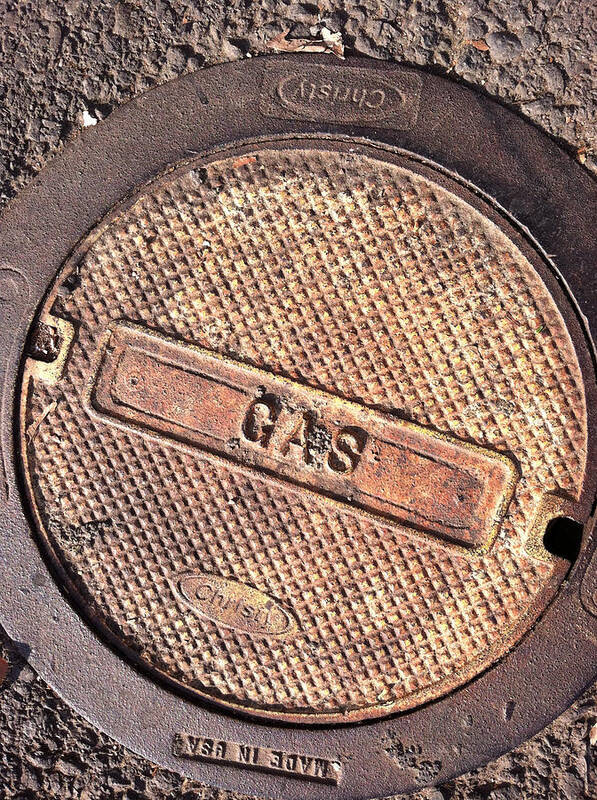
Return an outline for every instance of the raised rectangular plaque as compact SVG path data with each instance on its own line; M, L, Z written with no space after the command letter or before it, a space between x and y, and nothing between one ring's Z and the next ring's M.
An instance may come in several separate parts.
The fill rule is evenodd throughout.
M321 757L290 752L283 750L248 744L243 744L228 740L180 733L175 735L173 743L173 755L182 758L187 758L209 762L218 762L258 770L283 774L289 777L294 777L323 783L336 784L340 781L342 770L340 762Z
M134 426L138 432L161 437L199 450L208 458L223 459L259 473L263 479L284 480L298 490L308 490L391 523L404 525L468 548L484 548L490 545L510 500L519 473L511 460L507 457L268 372L128 324L116 324L104 337L98 366L89 398L90 407L106 421Z

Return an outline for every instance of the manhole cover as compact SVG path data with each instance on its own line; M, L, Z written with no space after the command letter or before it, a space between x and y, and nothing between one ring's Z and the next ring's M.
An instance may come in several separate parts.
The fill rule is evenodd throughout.
M19 421L14 443L26 512L56 581L74 608L71 612L46 574L26 525L12 554L34 583L31 603L5 609L24 642L28 618L54 614L53 630L37 635L41 673L98 724L155 760L219 785L287 796L379 796L443 778L530 735L591 679L595 661L594 562L581 581L594 547L587 522L595 495L591 420L596 410L591 344L576 305L590 292L582 267L591 263L590 179L540 135L501 109L475 98L472 146L456 112L472 103L470 92L410 70L284 57L212 70L158 90L127 107L79 143L4 219L10 256L2 275L9 324L2 330L8 380L14 382ZM553 707L538 710L532 684L555 683ZM450 135L438 133L437 92L455 119ZM559 191L573 179L578 191L563 212ZM155 140L137 125L157 107ZM126 706L144 721L136 734L126 727ZM95 690L93 651L108 670ZM109 682L116 693L113 708L98 712ZM189 104L204 121L200 131L183 116ZM9 510L13 469L9 449L5 453ZM553 176L547 189L538 176L546 160ZM574 654L560 648L574 624ZM536 241L495 200L516 211ZM554 271L554 260L572 287L576 301ZM236 88L226 100L218 94L223 81ZM492 155L484 141L503 130ZM47 200L64 212L48 221Z
M554 517L579 495L585 475L587 427L582 375L565 322L534 268L505 231L474 207L463 191L405 160L384 160L381 152L334 150L332 142L310 141L282 150L269 145L187 166L153 185L99 228L61 272L42 309L32 346L42 352L25 362L21 439L30 495L44 536L85 608L137 657L187 687L256 712L301 718L378 716L437 697L482 670L516 641L548 601L568 566L542 549L545 510ZM42 346L51 337L53 362Z

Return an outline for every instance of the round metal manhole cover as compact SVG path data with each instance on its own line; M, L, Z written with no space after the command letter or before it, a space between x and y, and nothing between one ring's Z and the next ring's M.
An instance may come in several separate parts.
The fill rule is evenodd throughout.
M549 600L568 565L543 549L544 514L556 516L579 495L585 473L587 426L582 374L565 323L536 271L505 230L474 206L464 190L404 159L384 159L383 153L312 141L281 150L271 144L184 167L147 188L98 228L63 269L43 306L33 348L53 344L52 362L29 357L24 367L21 443L30 495L44 539L85 608L127 651L185 687L260 714L312 721L379 716L438 697L483 670L517 641Z
M184 121L174 124L175 152L153 157L148 139L135 155L137 180L116 171L104 182L84 143L71 170L87 170L100 207L67 218L36 288L19 293L20 271L7 267L4 283L28 310L10 312L28 334L26 347L13 353L17 423L14 444L25 508L60 588L93 631L126 695L135 681L171 709L163 738L146 698L130 700L154 732L149 757L192 774L193 765L236 764L363 796L362 775L344 783L356 758L381 759L379 796L449 771L445 756L402 760L399 753L422 752L420 724L451 752L463 751L442 709L503 705L514 735L533 726L531 696L527 722L514 718L526 666L509 666L526 641L539 659L553 660L556 624L543 633L547 608L564 609L566 593L585 614L588 649L597 612L590 607L592 542L587 521L594 495L592 420L596 407L591 345L575 305L538 244L486 192L503 201L515 190L494 179L469 183L483 159L447 137L434 140L429 123L397 106L407 91L418 91L417 114L426 113L420 75L397 67L380 73L362 65L344 68L380 81L359 103L337 90L338 119L287 70L293 59L277 59L234 76L243 84L252 73L261 115L248 130L244 103L228 135L187 132ZM394 103L381 131L349 137L343 126L370 125L373 105L383 95ZM178 85L183 102L190 92L216 120L224 113L191 79ZM304 61L315 76L340 69L317 59ZM419 153L399 132L420 126ZM467 104L468 97L442 84L448 103ZM317 769L307 758L323 742L326 757ZM134 109L120 136L130 135L141 109ZM579 682L585 674L582 646L577 643ZM520 124L525 136L532 151L537 133ZM284 748L260 742L266 729ZM396 733L403 720L416 744ZM533 169L524 191L537 190ZM387 727L350 726L365 719ZM447 172L457 162L464 177Z

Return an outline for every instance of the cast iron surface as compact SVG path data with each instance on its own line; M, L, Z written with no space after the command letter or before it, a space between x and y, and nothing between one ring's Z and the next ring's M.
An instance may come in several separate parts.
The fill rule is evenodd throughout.
M511 648L549 602L570 565L545 551L541 538L550 519L574 510L586 472L586 406L582 375L565 323L536 273L542 262L491 209L442 174L378 146L309 138L266 142L192 162L158 180L113 214L73 253L44 302L23 374L22 441L30 499L48 549L87 613L140 660L184 687L248 711L283 721L342 723L391 714L437 698L476 675Z
M377 763L378 795L408 789L414 778L404 767L400 751L414 747L431 780L440 780L506 748L533 732L559 711L592 679L595 660L595 618L580 601L582 578L593 551L587 524L584 551L555 603L518 648L499 665L456 694L413 713L386 722L335 730L275 730L216 714L169 695L166 715L159 699L166 692L129 669L93 637L67 605L49 578L22 517L14 476L12 444L8 427L3 442L8 491L4 556L16 580L6 595L4 617L10 634L33 645L32 663L64 696L106 730L157 761L221 784L259 793L289 797L301 795L368 796L370 769ZM34 308L73 245L127 192L193 152L224 142L258 136L305 132L366 136L419 153L471 181L516 215L553 257L587 318L591 309L590 269L593 263L590 210L595 208L592 181L541 135L504 110L481 100L469 91L429 76L423 76L418 111L404 130L358 128L354 117L335 127L326 107L322 123L245 113L245 103L254 109L262 86L264 62L195 75L143 97L113 115L104 128L87 134L16 202L2 224L5 309L15 327L3 328L4 382L3 413L10 416L18 360ZM337 787L320 787L228 767L198 766L172 757L172 736L178 732L211 734L232 741L244 741L270 748L283 745L289 752L314 753L343 762L343 778ZM375 78L408 86L412 72L376 65ZM103 685L115 679L120 688L112 706L94 687L97 677ZM290 76L303 61L279 58L272 68ZM509 702L519 710L507 726L495 726ZM437 109L446 109L456 119L451 131L441 124ZM466 711L474 721L466 741L458 724ZM239 92L221 99L223 73L228 87L235 83ZM589 409L594 409L591 382L586 384ZM548 680L553 687L548 698L540 690ZM152 118L151 130L139 126L142 118ZM578 349L585 375L592 369ZM588 516L592 499L586 492L584 512ZM17 602L11 591L28 590ZM323 71L330 62L312 59ZM78 660L80 670L64 669ZM72 189L68 198L62 194L65 185ZM201 130L193 123L201 113ZM366 62L352 65L366 71Z

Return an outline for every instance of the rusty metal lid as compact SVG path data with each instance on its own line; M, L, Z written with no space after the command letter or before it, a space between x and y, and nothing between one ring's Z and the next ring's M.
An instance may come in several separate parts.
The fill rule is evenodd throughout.
M4 218L6 312L13 317L3 331L6 385L15 387L15 442L5 452L9 536L20 543L12 557L37 588L4 613L21 641L35 635L34 665L71 701L109 732L161 763L222 786L281 796L381 796L445 778L527 737L571 699L594 674L597 576L592 536L595 382L588 317L592 180L547 140L504 110L450 83L401 67L290 57L209 70L157 90L124 107L50 168ZM49 633L29 630L30 605L39 620L52 613L64 664ZM490 153L486 142L507 123L517 134L515 151L508 133ZM454 127L442 133L434 95L442 97ZM575 625L574 654L562 654L557 640ZM572 179L578 190L566 206L568 229L562 223L562 192ZM126 728L122 706L145 720L136 734ZM538 702L532 683L548 679L555 690ZM467 105L473 118L465 131L457 113ZM184 117L190 107L203 118L199 129ZM47 197L63 209L61 217L48 216ZM137 127L145 114L155 120L151 133ZM91 690L99 662L106 666L99 686ZM225 81L236 89L224 98L218 90ZM497 712L502 730L486 730ZM111 712L105 691L116 683ZM64 672L76 662L77 679Z

